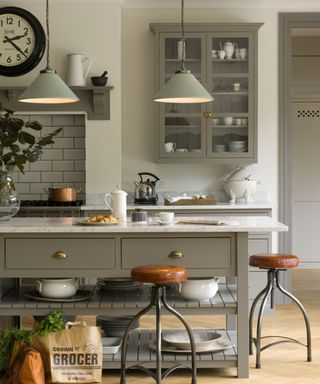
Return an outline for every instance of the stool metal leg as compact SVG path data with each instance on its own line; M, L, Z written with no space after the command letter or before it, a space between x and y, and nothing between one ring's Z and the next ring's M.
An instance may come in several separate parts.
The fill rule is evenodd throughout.
M267 289L265 295L262 300L259 311L257 322L256 341L255 339L256 349L256 368L261 368L261 341L262 321L266 303L273 289L273 281L275 277L275 275L274 270L268 270L268 278Z
M311 336L311 330L310 323L305 310L303 306L297 298L283 288L279 280L280 269L270 269L268 272L268 282L266 287L257 296L251 308L249 320L250 334L249 345L250 355L252 351L252 342L254 342L256 346L256 368L261 368L261 352L270 347L281 343L290 342L297 343L307 348L307 361L312 361ZM307 343L306 345L295 339L283 336L261 336L262 323L263 315L266 303L271 293L271 307L273 307L273 300L272 296L275 288L277 288L285 295L291 299L297 304L303 315L306 327L307 339ZM252 326L254 309L257 301L264 295L259 311L257 322L257 334L256 338L252 338ZM261 339L266 338L271 338L275 337L281 340L272 342L261 347Z
M249 354L252 355L253 355L253 319L255 308L257 304L261 297L265 294L268 289L268 286L266 286L256 297L253 302L250 310L249 321Z
M196 360L196 350L194 337L192 331L189 326L187 322L182 315L169 305L166 300L166 291L164 286L163 288L162 301L164 308L177 317L183 324L189 336L191 347L192 355L192 379L191 384L196 384L197 382L196 375L197 377Z
M161 383L162 376L161 359L162 361L161 348L161 305L162 287L158 287L157 291L156 292L155 304L156 308L156 380L157 384Z
M290 293L284 289L280 283L279 278L279 270L277 270L276 273L276 283L279 290L285 295L291 299L297 304L303 315L306 327L307 339L307 361L310 362L312 361L312 357L311 336L311 329L309 320L306 312L304 307L298 299Z
M128 346L128 339L130 331L135 321L137 320L150 310L154 306L156 298L156 292L155 287L152 287L151 293L151 297L149 305L136 314L129 323L127 327L122 340L121 361L121 373L120 384L126 384L126 358Z

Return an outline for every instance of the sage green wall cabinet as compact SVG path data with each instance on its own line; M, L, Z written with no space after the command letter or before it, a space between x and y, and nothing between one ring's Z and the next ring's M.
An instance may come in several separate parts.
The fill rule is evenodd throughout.
M166 104L156 103L157 112L156 116L158 131L156 137L156 160L160 162L210 161L231 162L236 161L257 162L257 55L258 31L262 24L257 23L233 24L226 23L222 24L186 24L184 59L188 68L215 98L213 102L202 104ZM150 28L155 34L155 52L156 86L155 92L159 89L173 76L175 71L179 69L183 52L181 48L181 33L179 24L150 24Z

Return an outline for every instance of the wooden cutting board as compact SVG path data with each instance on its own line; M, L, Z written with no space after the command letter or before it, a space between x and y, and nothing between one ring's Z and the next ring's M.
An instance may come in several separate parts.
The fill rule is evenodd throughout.
M181 199L173 202L169 199L165 198L164 201L164 205L168 206L183 205L213 205L217 204L217 201L215 197L209 197L205 198L199 199L194 198L190 199Z

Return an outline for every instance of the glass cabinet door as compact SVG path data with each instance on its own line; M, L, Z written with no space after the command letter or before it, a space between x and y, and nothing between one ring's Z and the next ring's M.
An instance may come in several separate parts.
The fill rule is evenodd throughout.
M159 104L160 109L159 152L161 158L178 158L206 157L206 119L204 118L205 106L202 104ZM160 61L160 81L159 88L163 87L166 82L169 81L176 71L180 69L182 56L184 53L185 65L200 82L204 82L206 74L205 68L206 62L206 40L204 34L186 34L184 43L181 39L181 34L173 34L161 36L162 40L160 44L162 51L159 56L165 59ZM184 51L182 45L185 44Z
M208 65L207 80L215 100L212 104L212 116L207 122L207 155L213 157L252 157L253 153L253 124L252 120L253 112L252 96L253 90L251 43L249 35L244 34L220 33L208 34Z

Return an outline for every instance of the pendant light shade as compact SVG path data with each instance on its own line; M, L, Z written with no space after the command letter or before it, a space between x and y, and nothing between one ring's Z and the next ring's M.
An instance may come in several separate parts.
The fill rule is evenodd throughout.
M42 70L39 75L31 84L20 96L18 102L44 104L61 104L77 102L79 99L72 91L56 73L57 72L50 68L50 52L49 50L50 46L49 23L49 0L46 0L46 17L47 39L47 62L46 69Z
M196 103L206 103L214 100L212 96L190 71L185 68L185 47L186 45L184 29L184 0L181 0L181 22L182 38L178 41L182 42L181 63L180 68L153 98L153 101L163 103L178 103L187 104Z
M213 101L213 97L210 94L201 84L189 70L182 70L175 73L174 75L157 94L153 97L153 101L164 103L204 103L208 102Z
M24 92L20 95L19 100L21 102L28 103L49 104L72 103L78 101L79 99L56 73L56 72L52 70L47 69L42 71L41 71L39 75Z

